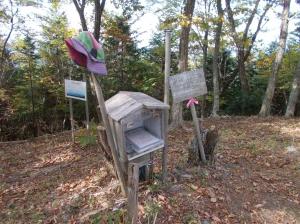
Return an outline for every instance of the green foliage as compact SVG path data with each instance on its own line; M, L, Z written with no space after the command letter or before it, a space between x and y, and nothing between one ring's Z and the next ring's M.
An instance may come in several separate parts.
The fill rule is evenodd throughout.
M157 202L153 200L149 201L147 201L145 205L145 218L149 219L148 220L148 224L151 219L153 221L149 223L152 223L157 216L158 214L162 208L162 206Z
M183 223L186 224L198 224L199 222L199 218L196 213L190 212L191 213L184 214L183 217Z
M83 147L94 145L96 145L97 141L97 126L94 122L90 122L90 125L89 130L85 129L82 129L77 132L75 138L75 140L79 142L80 146Z
M162 96L163 88L162 84L163 82L163 74L158 65L147 58L143 57L144 51L137 49L136 43L131 32L129 21L124 17L105 15L104 27L106 32L104 36L104 45L107 57L106 58L109 75L103 82L104 93L109 97L116 93L118 90L137 91L141 91L152 95L154 92L156 97Z
M96 136L86 135L82 136L78 136L78 139L81 146L84 147L91 145L95 145L96 144L96 140L97 140Z

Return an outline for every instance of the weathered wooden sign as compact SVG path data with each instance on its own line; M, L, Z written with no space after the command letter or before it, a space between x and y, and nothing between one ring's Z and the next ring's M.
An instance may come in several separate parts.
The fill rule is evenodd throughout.
M205 95L207 92L207 88L205 79L203 69L197 69L199 70L185 72L175 75L169 77L169 82L172 94L173 100L176 103L181 102L188 99L192 97L196 97L201 95Z

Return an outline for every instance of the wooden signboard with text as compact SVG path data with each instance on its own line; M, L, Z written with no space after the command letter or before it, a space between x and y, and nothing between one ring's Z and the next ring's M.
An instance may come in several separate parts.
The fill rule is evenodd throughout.
M207 88L205 79L203 69L197 69L199 70L185 72L175 75L169 77L169 82L172 94L173 100L176 103L181 102L188 99L192 97L195 97L207 94Z
M202 141L199 123L194 103L195 104L198 104L198 101L193 97L195 97L207 94L207 88L204 74L203 69L197 69L199 70L185 72L169 77L169 82L173 98L173 102L177 103L181 102L185 100L189 100L186 107L190 107L195 128L195 133L197 138L199 150L199 154L202 160L205 164L206 159Z

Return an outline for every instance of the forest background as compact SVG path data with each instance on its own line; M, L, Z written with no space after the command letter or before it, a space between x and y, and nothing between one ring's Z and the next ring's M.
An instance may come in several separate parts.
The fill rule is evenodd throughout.
M64 93L64 80L70 76L75 80L82 80L84 76L90 77L87 71L75 65L68 56L64 40L77 34L79 30L71 27L67 15L71 14L79 18L81 30L89 30L102 42L106 55L106 61L109 74L101 80L102 86L106 100L121 90L140 91L159 99L163 100L164 61L164 29L172 29L171 52L171 74L203 67L208 87L208 95L200 98L199 115L203 117L224 115L299 116L300 112L299 88L300 84L300 65L299 61L300 51L300 22L297 10L298 5L290 0L230 0L204 0L198 1L192 0L152 1L142 2L135 0L116 0L109 2L105 0L67 0L63 1L5 0L0 3L0 141L23 139L48 133L54 133L69 129L69 102ZM141 42L142 33L137 30L135 25L148 11L153 11L160 21L155 32L151 32L150 43ZM173 126L177 126L185 119L190 119L190 112L182 105L172 104L171 119ZM100 119L92 86L93 82L89 78L88 92L90 116L96 124ZM84 102L73 100L74 114L77 127L84 126L85 116ZM278 33L271 36L266 34L267 28L274 25L274 17L279 18ZM287 26L292 21L294 25L288 32ZM147 28L147 20L143 26ZM282 60L279 58L282 51Z

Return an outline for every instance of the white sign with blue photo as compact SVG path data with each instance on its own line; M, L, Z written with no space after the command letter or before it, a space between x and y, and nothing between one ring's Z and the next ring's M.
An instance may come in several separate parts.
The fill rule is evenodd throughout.
M65 79L65 96L69 98L72 98L84 101L86 101L87 95L86 86L86 82L78 81L71 80Z

